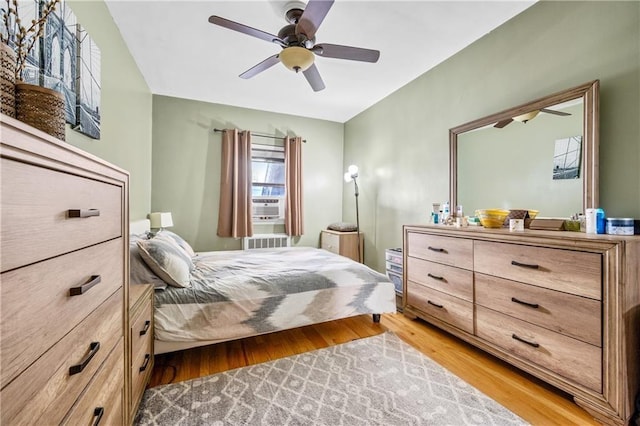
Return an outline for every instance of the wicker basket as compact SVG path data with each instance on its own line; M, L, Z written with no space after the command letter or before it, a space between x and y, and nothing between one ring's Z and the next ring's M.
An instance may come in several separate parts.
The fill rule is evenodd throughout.
M15 84L16 102L16 118L61 140L65 141L65 102L64 95L51 89L35 85L20 82Z
M7 45L3 43L0 43L0 112L11 117L15 117L15 76L16 56L14 51Z

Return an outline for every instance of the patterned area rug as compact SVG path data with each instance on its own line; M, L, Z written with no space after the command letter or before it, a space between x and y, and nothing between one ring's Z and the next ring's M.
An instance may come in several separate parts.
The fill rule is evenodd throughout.
M387 332L376 336L260 364L183 382L146 389L135 423L139 425L357 425L525 425L522 419L437 364L401 340L393 333Z

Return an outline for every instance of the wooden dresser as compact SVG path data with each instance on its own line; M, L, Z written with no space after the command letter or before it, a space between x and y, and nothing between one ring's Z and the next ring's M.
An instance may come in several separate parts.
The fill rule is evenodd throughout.
M411 317L419 317L483 349L571 394L576 402L603 423L627 424L633 412L633 402L639 390L640 332L640 236L589 235L577 232L539 231L510 232L502 229L458 228L439 226L404 226L404 314Z
M128 301L128 175L125 171L2 114L0 118L1 222L0 238L1 262L1 314L0 318L1 352L1 424L124 424L126 418L125 341Z
M150 378L154 363L153 336L154 325L153 320L153 308L154 288L153 284L135 284L130 286L129 298L130 302L129 316L130 320L130 351L129 355L131 362L129 367L131 388L131 397L129 410L130 416L130 421L133 421L147 384Z
M331 230L321 230L321 241L320 248L324 249L333 253L341 255L350 258L355 261L363 263L364 259L364 248L363 233L360 233L360 256L358 256L358 232L342 232Z

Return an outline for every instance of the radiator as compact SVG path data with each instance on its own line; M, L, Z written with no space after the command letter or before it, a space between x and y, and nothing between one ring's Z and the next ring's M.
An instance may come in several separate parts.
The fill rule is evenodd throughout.
M257 234L251 237L244 237L243 239L242 246L243 250L266 248L289 247L290 245L290 237L285 234Z

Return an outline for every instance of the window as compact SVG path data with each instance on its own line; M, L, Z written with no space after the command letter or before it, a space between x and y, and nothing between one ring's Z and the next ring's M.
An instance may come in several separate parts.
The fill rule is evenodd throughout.
M253 215L254 221L261 221L278 222L284 219L285 176L284 151L283 147L270 145L252 144L251 157L252 155L252 183Z

